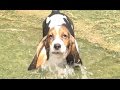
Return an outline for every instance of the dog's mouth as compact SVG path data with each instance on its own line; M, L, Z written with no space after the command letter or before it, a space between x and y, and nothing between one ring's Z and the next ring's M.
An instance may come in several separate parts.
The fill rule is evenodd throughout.
M52 52L52 54L62 54L62 52Z

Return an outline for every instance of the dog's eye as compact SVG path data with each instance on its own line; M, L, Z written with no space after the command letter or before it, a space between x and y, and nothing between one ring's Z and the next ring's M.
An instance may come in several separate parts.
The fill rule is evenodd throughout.
M62 38L66 39L68 37L65 33L62 37Z
M49 38L52 39L53 37L52 33L50 36L49 34Z

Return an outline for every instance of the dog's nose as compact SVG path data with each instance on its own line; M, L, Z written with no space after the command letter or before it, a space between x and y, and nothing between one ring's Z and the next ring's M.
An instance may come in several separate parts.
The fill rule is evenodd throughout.
M60 47L61 49L61 45L58 43L56 44L54 44L54 48L57 50L59 50Z

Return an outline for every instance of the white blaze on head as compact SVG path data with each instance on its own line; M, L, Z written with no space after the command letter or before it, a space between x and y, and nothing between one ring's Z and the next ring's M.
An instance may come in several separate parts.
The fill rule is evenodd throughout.
M53 43L52 41L52 45L50 47L50 52L58 52L65 53L66 51L66 47L64 43L61 39L59 34L60 30L60 27L62 26L57 26L55 27L56 33ZM61 45L61 48L59 50L55 50L54 45L57 44L57 43Z
M46 22L47 23L50 21L49 27L51 28L56 26L61 25L65 23L66 24L64 20L64 17L66 19L68 18L64 15L58 14L56 14L50 17L47 17Z

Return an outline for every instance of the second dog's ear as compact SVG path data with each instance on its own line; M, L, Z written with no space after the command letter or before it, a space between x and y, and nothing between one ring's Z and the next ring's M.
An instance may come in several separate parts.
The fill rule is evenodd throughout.
M36 54L35 55L31 63L28 68L28 70L32 70L37 68L43 65L44 65L45 61L46 63L47 58L47 54L45 53L47 53L45 45L46 45L46 41L47 37L46 35L40 42L37 48Z

